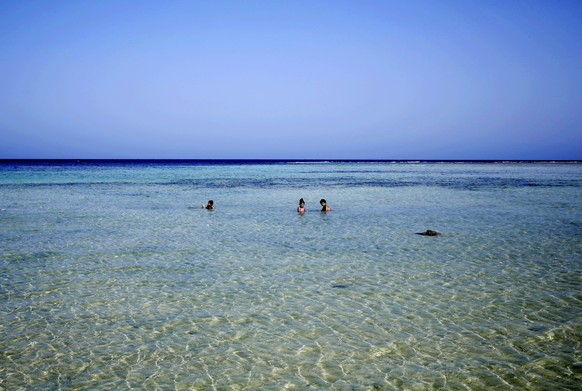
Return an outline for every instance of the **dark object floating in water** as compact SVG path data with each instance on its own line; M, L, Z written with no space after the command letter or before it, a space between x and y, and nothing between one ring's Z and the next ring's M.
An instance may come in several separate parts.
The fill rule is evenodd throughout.
M436 236L440 235L440 233L436 231L432 230L428 230L424 232L417 233L418 235L429 236Z
M349 287L349 285L345 284L334 284L333 283L332 288L344 289Z
M528 330L535 332L544 332L548 330L548 328L544 326L539 325L535 325L528 328Z

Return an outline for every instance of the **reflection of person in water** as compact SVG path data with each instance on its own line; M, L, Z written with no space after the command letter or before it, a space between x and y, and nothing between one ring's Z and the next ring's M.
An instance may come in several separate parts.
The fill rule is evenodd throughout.
M327 201L325 199L321 199L320 202L320 203L322 207L321 211L324 212L332 211L332 209L331 207L327 205Z
M207 204L202 206L204 207L204 208L208 210L213 210L214 208L214 204L213 200L209 200Z
M305 207L305 203L302 197L299 201L299 205L297 209L297 212L301 214L305 213L307 211Z

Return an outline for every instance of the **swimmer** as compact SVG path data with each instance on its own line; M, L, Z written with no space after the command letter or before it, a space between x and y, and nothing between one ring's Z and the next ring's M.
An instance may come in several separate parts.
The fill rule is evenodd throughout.
M320 202L320 203L322 207L321 211L324 212L332 211L332 208L327 205L327 201L325 199L321 199Z
M305 203L302 197L299 201L299 205L297 209L297 212L300 214L302 214L306 212L307 210L305 207Z
M209 200L207 204L202 206L204 208L208 210L213 210L214 208L214 204L213 200Z

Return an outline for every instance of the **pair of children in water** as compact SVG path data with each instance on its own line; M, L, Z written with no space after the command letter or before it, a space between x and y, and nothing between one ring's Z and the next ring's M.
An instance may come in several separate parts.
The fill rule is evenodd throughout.
M305 203L302 197L299 201L299 205L297 209L297 212L301 214L306 212L307 210L305 207ZM324 199L320 199L320 204L322 207L321 211L323 212L327 212L333 210L327 205L327 201Z

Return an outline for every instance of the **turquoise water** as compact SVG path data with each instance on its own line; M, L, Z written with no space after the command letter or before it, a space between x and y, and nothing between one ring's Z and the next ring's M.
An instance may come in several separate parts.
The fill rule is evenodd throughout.
M241 163L215 164L195 162L67 163L0 163L0 389L108 389L289 390L579 389L582 373L582 164L500 163L281 162L276 164ZM323 215L319 210L319 198L326 198L333 211ZM295 211L299 198L305 198L308 213L299 216ZM434 238L415 234L430 228L442 234ZM217 209L210 212L199 207L213 198Z

